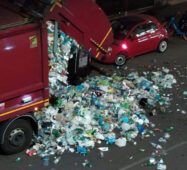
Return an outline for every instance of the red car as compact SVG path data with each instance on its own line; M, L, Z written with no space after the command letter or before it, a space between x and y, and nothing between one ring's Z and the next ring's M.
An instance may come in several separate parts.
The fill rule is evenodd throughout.
M115 63L115 64L120 66L124 64L125 64L126 60L142 54L145 53L152 51L157 50L160 52L165 52L167 48L168 44L167 45L168 35L167 30L159 23L157 19L151 16L140 14L142 15L130 15L120 19L114 21L112 25L114 37L114 42L112 46L112 50L110 55L104 56L103 55L102 61L105 63Z

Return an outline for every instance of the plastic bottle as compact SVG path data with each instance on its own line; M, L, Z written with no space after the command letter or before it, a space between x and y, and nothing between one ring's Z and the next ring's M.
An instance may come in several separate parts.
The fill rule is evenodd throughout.
M43 165L45 166L49 166L49 158L50 157L46 156L44 157L43 158Z

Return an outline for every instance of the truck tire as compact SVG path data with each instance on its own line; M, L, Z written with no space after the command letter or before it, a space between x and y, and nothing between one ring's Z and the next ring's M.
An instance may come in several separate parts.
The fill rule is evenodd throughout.
M10 124L9 124L4 128L2 133L4 134L3 137L4 138L3 142L0 146L1 149L3 153L7 155L19 153L20 152L27 148L31 143L33 132L33 130L29 121L23 119L19 119L14 121Z
M126 63L127 59L127 58L124 54L121 54L117 55L115 62L116 65L118 66L122 66Z
M163 53L167 50L168 45L167 40L161 40L159 44L158 45L158 52Z

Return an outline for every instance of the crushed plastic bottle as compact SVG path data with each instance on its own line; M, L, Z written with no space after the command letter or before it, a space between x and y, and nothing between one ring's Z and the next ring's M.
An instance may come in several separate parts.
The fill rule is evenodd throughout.
M61 158L62 157L58 157L54 158L54 164L58 164Z
M125 147L127 142L126 138L120 138L116 140L115 143L118 147Z
M98 149L103 152L106 152L110 149L107 147L99 147Z
M44 167L45 166L49 166L49 158L50 157L46 156L42 158L43 162Z
M77 149L77 153L79 153L83 155L86 155L88 152L86 147L84 147L78 146Z
M167 165L165 165L163 159L160 159L157 164L157 170L166 170L167 169Z
M113 132L112 134L108 134L106 138L105 139L107 144L111 144L110 145L115 143L116 141L116 136Z
M85 167L92 168L93 167L91 163L91 162L86 159L82 164L84 168Z
M183 91L183 95L186 96L187 96L187 91Z
M167 168L168 167L164 164L159 164L161 163L157 164L157 170L166 170Z
M174 127L172 126L169 127L164 129L165 132L172 132L174 129Z
M20 156L19 158L18 156L16 159L16 162L20 162L21 160Z
M150 157L147 164L150 166L151 165L156 165L157 162L155 158L154 157Z

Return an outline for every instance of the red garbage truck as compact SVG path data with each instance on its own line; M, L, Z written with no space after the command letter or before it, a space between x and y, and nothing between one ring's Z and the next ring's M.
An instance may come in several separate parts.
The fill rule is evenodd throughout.
M49 72L48 61L47 27L46 22L50 20L58 23L58 27L64 32L74 39L94 56L98 57L102 54L110 51L110 46L113 40L113 36L110 24L106 16L100 8L91 0L62 0L64 1L58 0L51 4L50 1L40 0L35 1L23 0L5 0L0 2L0 85L0 149L6 154L12 154L20 152L30 145L34 133L37 133L37 122L33 114L34 112L49 104L49 96L48 73Z

